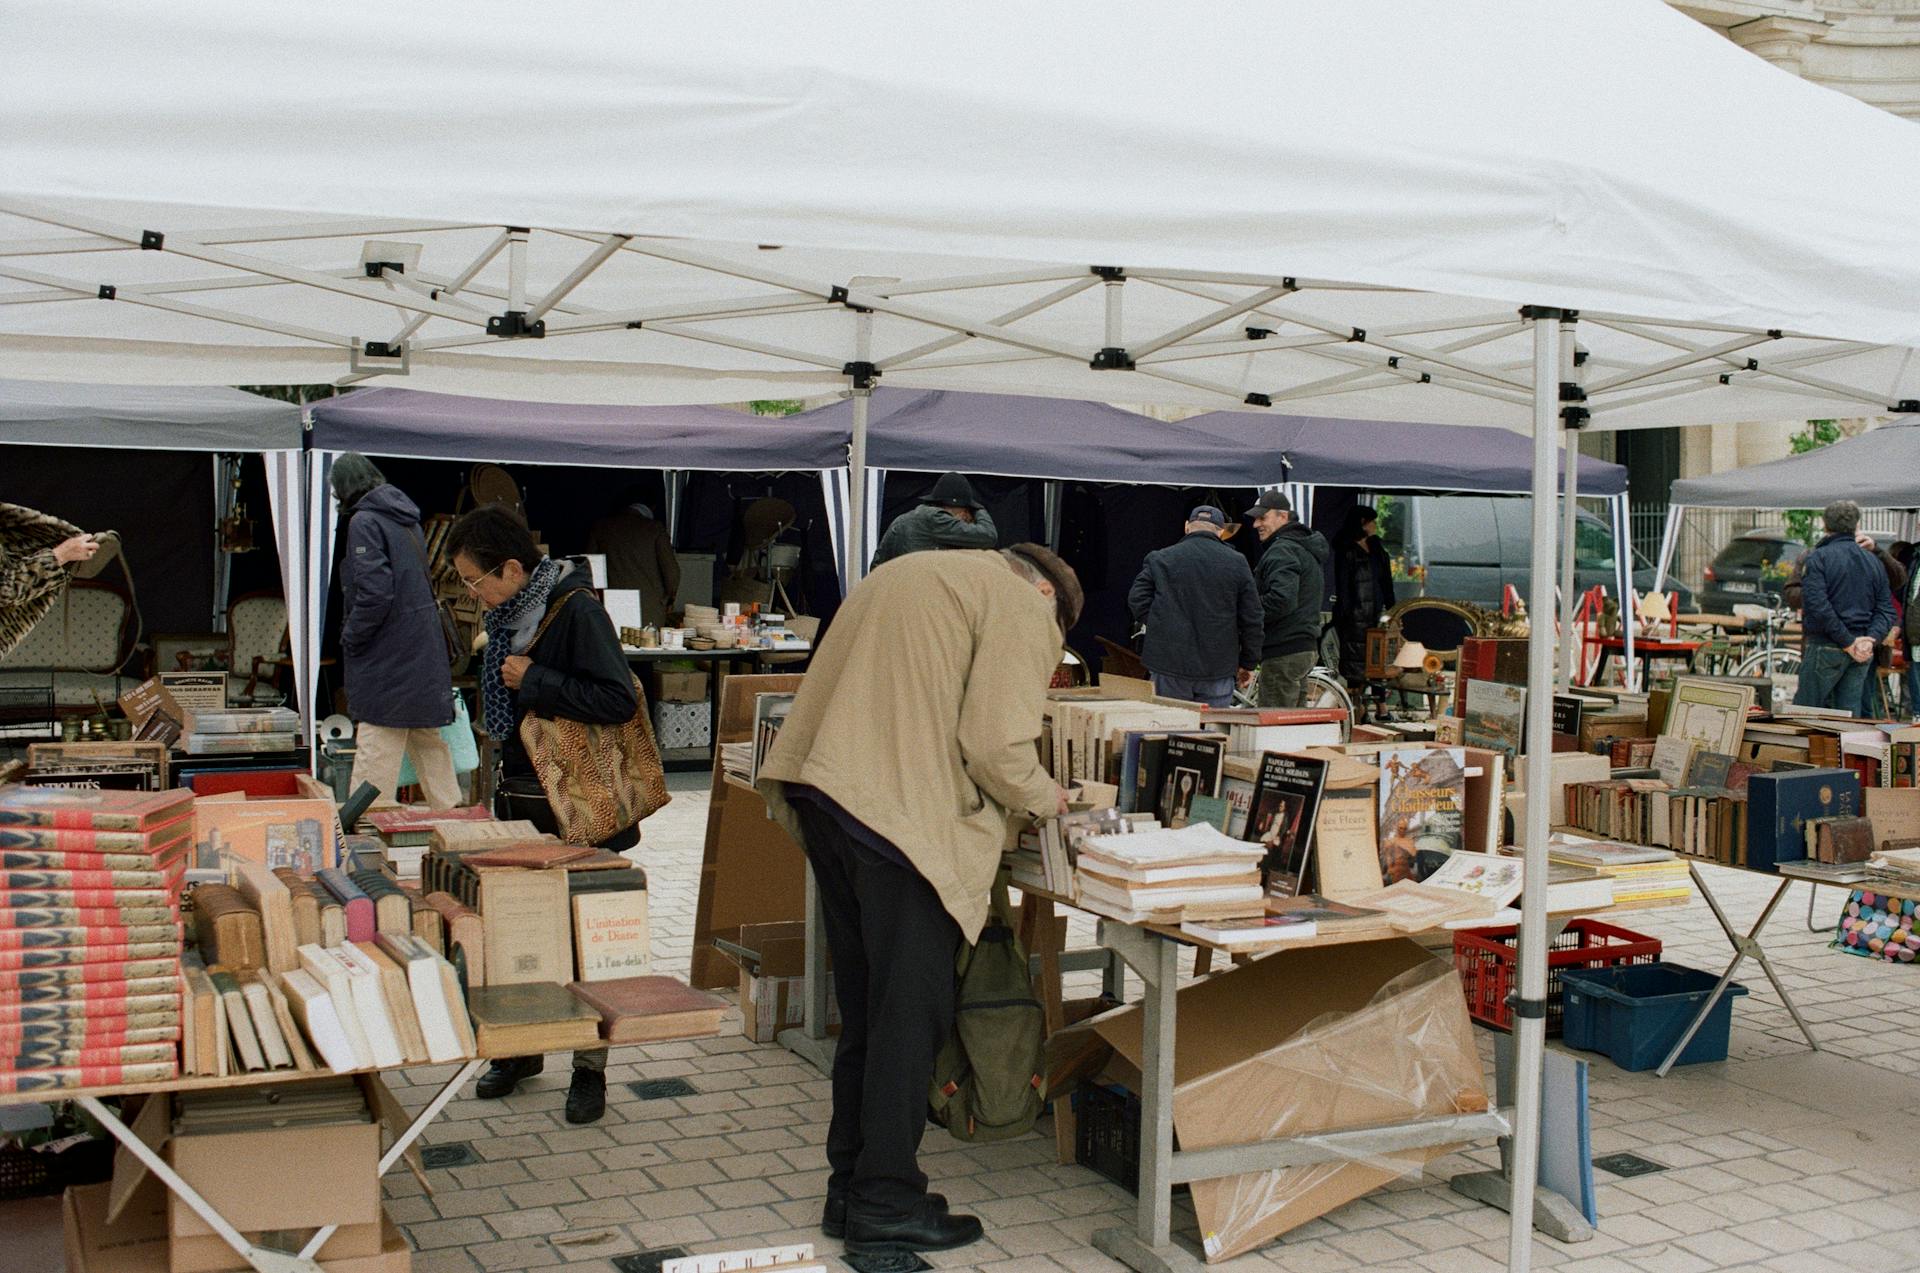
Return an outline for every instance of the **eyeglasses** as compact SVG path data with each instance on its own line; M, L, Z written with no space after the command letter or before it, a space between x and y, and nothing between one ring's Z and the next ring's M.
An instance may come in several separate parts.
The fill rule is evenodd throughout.
M503 562L475 579L460 578L462 583L470 592L477 593L478 587L489 577L499 572L506 563Z

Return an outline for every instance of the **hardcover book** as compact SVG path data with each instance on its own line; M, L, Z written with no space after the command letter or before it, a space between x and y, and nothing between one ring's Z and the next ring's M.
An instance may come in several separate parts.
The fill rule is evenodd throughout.
M1262 757L1248 827L1248 837L1267 849L1263 865L1270 893L1283 884L1285 893L1298 893L1306 872L1327 773L1327 761L1311 757L1268 753Z
M1525 686L1478 680L1467 681L1464 693L1465 713L1462 724L1462 741L1468 745L1502 752L1511 761L1523 748L1527 692Z
M1846 769L1754 774L1749 783L1747 865L1753 869L1773 871L1780 862L1803 860L1806 854L1804 824L1816 818L1859 815L1862 809L1861 788L1858 775Z
M1415 854L1426 849L1451 854L1464 846L1465 750L1460 748L1388 749L1380 753L1380 833L1379 850L1382 876L1389 884L1412 879Z
M601 1013L575 996L565 985L553 982L529 982L517 984L490 984L469 990L468 1004L480 1053L491 1056L540 1055L547 1053L593 1048L601 1043Z
M647 892L645 888L580 894L571 897L578 982L591 983L646 976L651 966Z
M635 1043L718 1036L727 1003L705 992L690 988L675 978L660 976L633 976L616 979L574 983L568 988L579 1000L601 1016L601 1037L610 1044Z
M183 789L161 792L119 791L21 787L0 787L0 826L13 825L71 830L146 831L191 811L194 801L193 792Z
M1217 796L1219 788L1227 741L1221 735L1179 735L1167 739L1163 778L1155 811L1163 825L1175 829L1185 826L1191 816L1191 802L1194 796Z

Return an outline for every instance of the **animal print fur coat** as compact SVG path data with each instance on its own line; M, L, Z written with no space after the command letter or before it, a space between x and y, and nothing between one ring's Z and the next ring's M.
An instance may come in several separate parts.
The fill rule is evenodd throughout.
M73 575L69 568L56 562L53 550L63 541L82 532L79 528L55 517L19 505L0 503L0 658L9 653L48 612Z

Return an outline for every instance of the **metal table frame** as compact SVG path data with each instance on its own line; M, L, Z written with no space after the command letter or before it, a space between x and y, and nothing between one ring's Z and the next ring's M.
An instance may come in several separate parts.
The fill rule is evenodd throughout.
M1735 953L1710 994L1655 1072L1660 1077L1666 1076L1720 999L1744 960L1751 958L1760 966L1812 1050L1819 1051L1819 1044L1772 965L1760 942L1760 936L1796 879L1790 863L1782 867L1777 886L1749 930L1743 935L1737 931L1696 864L1689 862L1689 869L1692 880L1722 929Z
M1197 1273L1207 1266L1171 1235L1172 1190L1181 1183L1458 1143L1509 1134L1512 1124L1506 1111L1436 1117L1341 1132L1176 1152L1173 1148L1173 1108L1179 942L1141 928L1104 919L1099 924L1099 944L1122 958L1144 982L1139 1207L1136 1227L1098 1229L1091 1237L1097 1250L1141 1273Z
M47 1091L6 1098L1 1104L49 1103L73 1099L89 1114L258 1273L322 1273L315 1256L339 1226L331 1225L318 1229L298 1253L253 1245L114 1112L103 1103L103 1098L136 1094L163 1096L201 1086L189 1077L171 1084L138 1086L124 1091L85 1089L75 1094ZM488 1062L484 1057L466 1061L403 1131L379 1160L377 1174L383 1177L406 1153L461 1089ZM297 1074L282 1071L262 1076L261 1082L286 1083L329 1076L325 1073ZM246 1086L220 1081L206 1087Z

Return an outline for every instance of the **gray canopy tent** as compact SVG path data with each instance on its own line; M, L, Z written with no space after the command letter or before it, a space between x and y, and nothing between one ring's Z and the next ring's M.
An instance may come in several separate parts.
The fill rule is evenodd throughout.
M1656 568L1655 589L1663 587L1678 546L1680 527L1687 507L1770 509L1817 508L1835 500L1850 499L1862 507L1908 510L1907 538L1912 538L1913 511L1920 508L1920 418L1897 416L1889 424L1819 449L1773 461L1674 483Z

